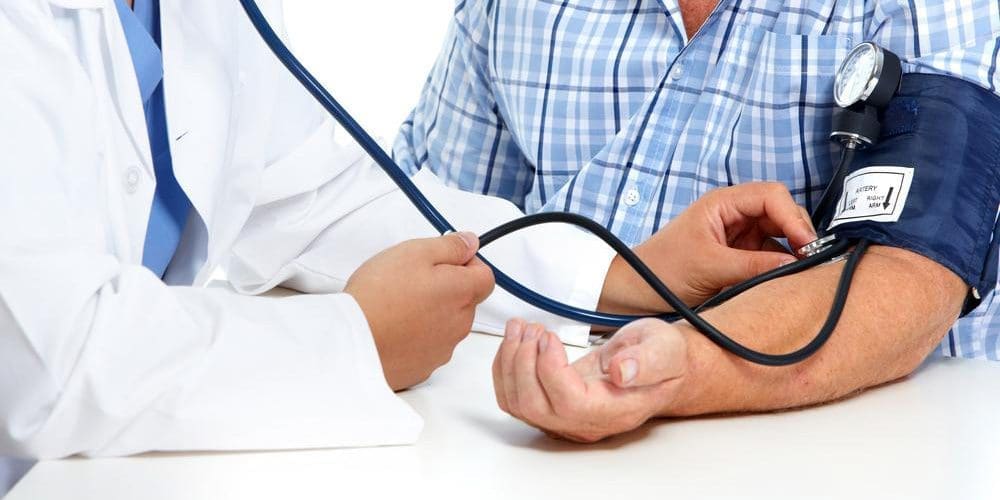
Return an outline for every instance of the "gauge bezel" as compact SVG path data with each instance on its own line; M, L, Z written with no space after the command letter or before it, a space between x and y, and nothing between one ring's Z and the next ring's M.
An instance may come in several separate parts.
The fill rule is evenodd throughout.
M871 42L863 42L854 47L841 64L836 76L834 87L834 98L837 104L843 108L847 108L859 102L865 101L873 94L879 83L882 74L884 62L884 54L882 48ZM845 100L838 91L839 85L843 78L850 76L845 73L847 64L862 50L873 50L875 55L875 63L868 77L868 81L860 94L854 96L849 100Z

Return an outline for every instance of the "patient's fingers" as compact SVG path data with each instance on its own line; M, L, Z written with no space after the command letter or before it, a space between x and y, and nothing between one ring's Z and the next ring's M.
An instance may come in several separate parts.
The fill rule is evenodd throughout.
M506 325L504 339L497 351L492 364L492 373L495 396L499 407L505 412L509 412L509 408L505 391L505 382L502 371L503 349L504 344L508 339L512 339L516 335L514 331L523 331L524 323L521 319L511 319Z
M554 333L546 332L547 340L544 345L544 349L540 349L537 364L537 376L548 398L556 416L565 416L576 417L580 415L582 407L586 404L586 383L581 376L568 361L566 352L558 338Z
M507 324L508 328L498 353L500 374L499 380L502 380L504 401L506 407L505 411L519 417L518 411L517 388L513 375L515 356L519 346L526 326L522 320L515 320Z
M521 418L530 423L544 427L551 423L551 407L546 394L539 381L536 369L540 346L547 347L548 340L544 328L537 324L531 324L526 328L516 355L514 373L518 394L518 410Z
M663 322L661 332L646 337L643 342L620 351L611 359L609 374L612 383L621 388L652 386L682 376L686 371L686 343L676 328Z

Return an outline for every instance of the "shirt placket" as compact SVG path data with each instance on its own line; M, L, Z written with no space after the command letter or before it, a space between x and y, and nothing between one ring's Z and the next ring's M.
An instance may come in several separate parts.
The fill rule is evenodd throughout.
M654 225L659 225L658 220L648 216L679 193L679 186L686 181L683 173L674 169L683 168L683 163L674 157L682 131L696 104L707 73L708 37L697 37L693 44L685 45L671 63L658 90L659 96L649 109L642 111L648 115L648 123L638 138L634 156L622 160L631 165L619 196L618 207L613 216L613 221L617 221L622 239L633 244L639 242L651 233ZM670 18L677 28L674 37L686 41L681 17L678 10ZM711 30L717 22L718 15L713 14L702 27L702 31ZM668 13L677 0L658 0ZM668 178L673 178L673 185L665 187L663 183L668 182Z

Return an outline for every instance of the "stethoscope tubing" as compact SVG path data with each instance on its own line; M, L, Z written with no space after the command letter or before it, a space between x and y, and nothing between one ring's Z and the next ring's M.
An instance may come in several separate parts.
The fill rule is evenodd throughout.
M587 310L559 302L529 289L504 273L480 255L480 259L493 270L497 285L521 300L542 310L571 320L590 325L619 328L637 320L650 317L664 319L682 318L719 346L739 357L765 366L782 366L800 362L815 353L828 340L841 316L855 271L869 243L862 239L850 254L838 284L831 310L821 330L808 344L793 352L775 355L756 351L740 344L703 319L697 311L684 304L626 244L597 222L577 214L561 212L552 212L527 216L504 224L484 234L481 239L481 246L485 246L499 238L525 227L554 222L572 224L591 232L613 248L676 313L657 316L624 315ZM419 190L410 178L304 66L287 47L273 29L254 0L240 0L245 12L258 33L280 62L373 159L436 230L443 234L454 232L454 228ZM812 257L790 264L738 285L708 301L702 307L718 304L741 292L767 281L812 267L839 255L850 245L842 241ZM845 155L838 170L844 166Z

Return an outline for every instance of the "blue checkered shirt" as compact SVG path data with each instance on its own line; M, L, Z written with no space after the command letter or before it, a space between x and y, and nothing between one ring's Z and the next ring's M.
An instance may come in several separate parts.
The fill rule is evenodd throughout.
M951 75L971 81L996 92L1000 84L997 68L1000 49L1000 2L992 0L722 0L695 36L688 41L677 0L467 0L458 2L447 39L418 104L395 142L394 156L406 169L430 168L447 182L464 189L508 198L528 212L567 210L602 221L630 245L643 241L709 189L750 181L773 180L785 183L799 202L811 210L828 182L838 150L828 140L833 109L832 86L837 65L855 44L869 39L901 56L905 71ZM943 355L1000 359L1000 301L994 289L977 310L957 323L940 347Z

